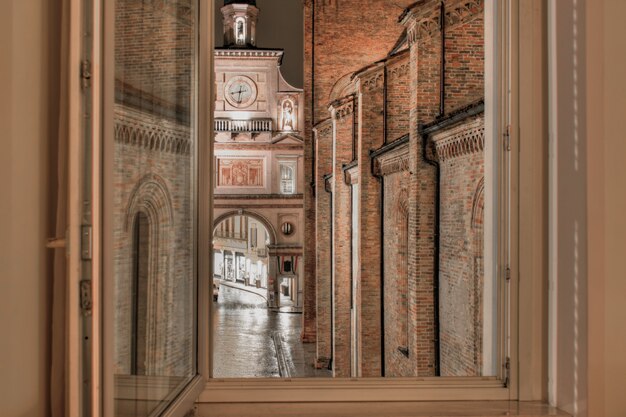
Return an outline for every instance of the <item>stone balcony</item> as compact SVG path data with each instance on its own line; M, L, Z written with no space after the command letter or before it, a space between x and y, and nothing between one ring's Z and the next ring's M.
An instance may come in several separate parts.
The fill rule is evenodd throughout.
M244 132L258 133L265 132L272 132L273 124L272 119L259 119L241 120L225 119L222 118L214 120L214 128L215 132L233 132L237 133Z

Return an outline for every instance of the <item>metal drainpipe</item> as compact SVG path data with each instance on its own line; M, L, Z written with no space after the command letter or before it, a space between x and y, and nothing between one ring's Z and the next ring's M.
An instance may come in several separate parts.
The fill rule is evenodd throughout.
M324 178L324 190L330 194L329 202L331 219L330 224L330 262L330 307L330 319L331 323L330 328L330 342L331 346L329 362L327 369L332 371L333 367L334 353L334 330L333 326L334 320L334 309L333 302L334 304L333 269L334 263L333 226L332 216L333 214L333 193L328 184L328 178Z
M440 100L439 117L443 117L445 110L445 85L446 73L445 68L446 60L445 56L446 52L445 43L445 2L442 0L440 4L440 18L439 20L441 36L441 46L440 69Z
M434 242L435 240L434 256L435 260L434 265L433 290L434 300L434 305L435 341L435 376L440 376L440 344L439 331L440 327L439 316L439 297L440 245L440 166L438 161L429 158L427 154L426 146L428 135L422 137L423 143L423 159L429 164L435 167L436 172L435 197L435 220ZM418 131L421 137L421 126Z
M388 73L387 62L385 62L383 68L383 127L383 146L388 143L388 129L387 116L388 108L387 104L388 96Z
M315 126L315 86L314 88L315 80L315 7L315 0L311 0L312 14L312 32L311 36L312 40L311 61L311 127ZM312 194L314 197L316 193L315 162L316 164L315 147L315 141L311 139L312 154L311 183L310 183Z

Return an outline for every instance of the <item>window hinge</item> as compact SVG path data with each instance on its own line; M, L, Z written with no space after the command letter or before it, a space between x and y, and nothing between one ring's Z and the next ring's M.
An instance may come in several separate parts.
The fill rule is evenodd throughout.
M510 370L511 366L509 357L506 357L504 365L504 385L505 387L509 387L510 381Z
M507 125L504 134L503 132L504 144L504 148L507 152L511 150L510 141L510 134L511 126L509 125Z
M505 269L505 273L504 273L506 282L511 280L511 270L509 266L508 265Z
M83 60L81 63L81 86L84 88L89 88L91 84L92 73L92 69L91 62L88 60Z
M83 225L81 228L81 260L92 260L92 225Z
M92 289L91 280L80 280L80 303L81 309L84 315L90 315L92 308Z

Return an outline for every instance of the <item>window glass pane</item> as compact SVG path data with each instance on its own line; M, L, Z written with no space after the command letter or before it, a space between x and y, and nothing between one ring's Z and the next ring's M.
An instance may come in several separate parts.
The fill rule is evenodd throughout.
M196 374L196 236L196 133L195 128L197 29L197 3L193 0L155 1L115 0L115 93L114 114L115 132L112 160L106 162L112 167L112 199L105 202L105 209L113 212L113 240L107 249L112 251L114 311L113 367L104 371L114 373L116 415L149 416L163 408Z
M367 1L367 13L355 13L356 1L304 2L304 9L288 9L284 0L250 1L218 1L215 60L216 87L214 144L216 154L215 243L220 265L228 266L214 276L220 280L220 300L215 306L214 375L220 377L382 377L496 376L501 367L500 315L506 309L496 277L499 225L493 223L501 204L496 188L500 186L498 154L486 162L484 150L496 140L485 136L485 92L484 1L418 2L403 0L394 5L381 1ZM242 213L269 236L266 249L220 233ZM290 39L303 33L304 57L302 89L289 84ZM272 34L286 28L282 21L302 22L304 26L272 39ZM240 31L240 20L246 20L246 30ZM296 320L281 313L301 314ZM492 232L486 246L485 229Z

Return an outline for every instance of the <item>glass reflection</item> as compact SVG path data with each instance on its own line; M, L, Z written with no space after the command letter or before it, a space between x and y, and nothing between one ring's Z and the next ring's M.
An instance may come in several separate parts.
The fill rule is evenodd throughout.
M114 346L115 404L116 415L148 416L162 409L196 373L195 354L196 333L195 324L195 215L196 193L194 184L196 149L194 125L196 46L197 41L196 2L192 0L161 1L151 0L115 0L115 136L113 160L113 199L107 203L113 212L114 306Z

